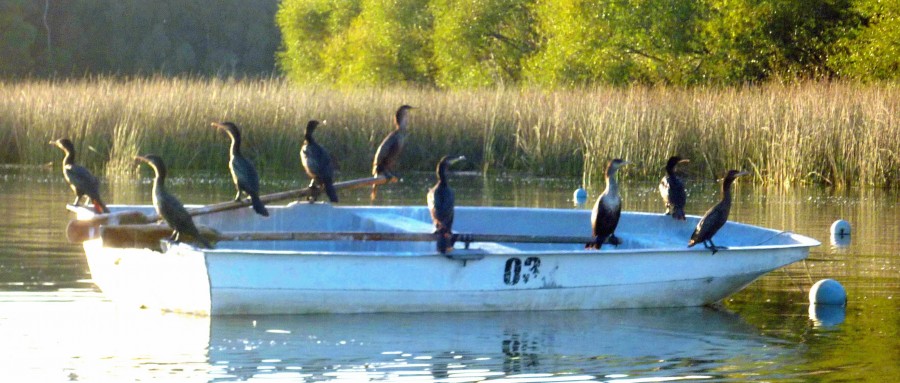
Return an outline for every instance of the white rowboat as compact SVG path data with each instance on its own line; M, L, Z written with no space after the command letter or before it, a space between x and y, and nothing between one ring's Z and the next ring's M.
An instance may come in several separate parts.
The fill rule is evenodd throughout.
M449 258L437 252L433 242L385 240L267 240L221 241L212 250L164 241L160 249L105 246L102 236L83 242L94 283L113 300L132 306L208 315L395 312L436 312L593 309L701 306L718 302L766 273L806 258L810 248L821 243L804 236L729 221L714 238L717 245L729 247L714 254L701 246L687 248L687 241L699 218L693 215L683 222L658 214L623 212L616 234L623 242L620 246L604 245L601 250L584 250L584 243L473 242L467 250L459 242ZM428 209L417 206L375 207L296 203L284 207L270 206L271 217L261 218L247 208L194 217L196 222L226 233L238 231L260 233L432 233ZM590 210L489 207L456 207L455 232L490 235L588 237L590 233ZM152 206L111 206L112 212L130 210L151 214ZM79 220L91 219L93 212L75 207Z

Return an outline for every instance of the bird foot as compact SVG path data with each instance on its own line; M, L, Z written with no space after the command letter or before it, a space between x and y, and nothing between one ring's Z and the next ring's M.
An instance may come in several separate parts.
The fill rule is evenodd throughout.
M720 250L726 250L729 248L725 246L717 246L713 244L711 245L704 246L708 249L711 250L711 251L713 255Z
M620 239L614 235L612 235L608 238L607 242L612 245L616 246L620 245L622 243L621 239Z

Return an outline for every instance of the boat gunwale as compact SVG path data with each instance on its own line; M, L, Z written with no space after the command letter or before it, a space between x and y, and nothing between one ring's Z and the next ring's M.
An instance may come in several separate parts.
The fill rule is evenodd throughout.
M429 257L445 257L454 261L453 256L446 256L433 251L402 252L398 253L371 251L305 251L283 250L265 250L242 248L226 248L206 249L187 243L169 245L169 249L184 246L191 250L211 255L233 254L283 256L348 256L414 258ZM701 256L711 251L704 248L688 248L685 244L684 247L663 247L620 249L536 250L521 250L513 247L509 252L493 251L484 251L455 249L457 251L486 256L555 256L578 255L598 255L605 256L625 254L634 255L641 255L663 253L696 253ZM719 252L740 252L805 248L820 246L821 242L811 237L793 232L780 230L734 221L728 221L727 225L763 232L771 233L773 237L766 239L763 243L785 234L797 243L770 245L729 246ZM458 206L457 210L511 210L536 213L545 212L571 212L571 214L584 214L583 210L538 207L493 206ZM420 209L425 207L416 205L369 206L365 205L355 205L339 206L329 205L333 208L350 210L355 209L375 210ZM68 209L79 214L79 220L88 219L97 214L89 209L78 206L67 205ZM153 205L109 205L110 208L121 208L123 212L129 209L153 210ZM659 213L633 211L623 212L623 216L658 217ZM219 243L238 242L255 242L253 239L239 241L223 241ZM429 232L402 231L403 233L432 234ZM513 242L477 242L475 243L507 244ZM289 209L292 204L271 207ZM701 219L702 217L695 215L686 215L690 219ZM203 205L186 205L189 208ZM114 209L113 214L119 212ZM472 260L461 258L460 260ZM283 242L294 242L287 240Z

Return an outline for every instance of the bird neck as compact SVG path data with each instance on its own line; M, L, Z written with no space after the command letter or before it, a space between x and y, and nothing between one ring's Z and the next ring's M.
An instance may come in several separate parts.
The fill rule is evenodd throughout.
M732 199L732 188L733 180L727 179L723 181L722 188L721 193L722 191L722 201L730 204L730 203Z
M441 164L437 169L436 174L437 174L438 184L446 184L446 180L447 178L446 174L447 170L447 166L445 164Z
M666 174L671 177L674 177L675 175L675 166L667 166L666 169Z
M158 169L153 167L155 174L153 183L153 187L154 193L165 192L165 184L166 174L165 170Z
M619 189L615 172L609 172L606 177L606 188L604 193L608 195L617 195Z
M311 131L307 131L304 136L305 140L309 143L315 143L315 140L313 136L313 132Z
M65 156L63 162L63 166L69 165L73 165L75 162L75 156L74 152L67 150L65 150Z
M241 144L241 139L239 136L235 137L230 135L231 139L230 155L235 156L240 156L241 154L240 148Z
M408 123L408 119L406 114L403 114L395 118L395 126L397 130L405 131L407 127Z

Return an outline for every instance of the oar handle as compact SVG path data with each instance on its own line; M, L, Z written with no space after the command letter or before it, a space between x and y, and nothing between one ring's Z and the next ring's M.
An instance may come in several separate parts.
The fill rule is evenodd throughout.
M71 221L67 228L67 238L72 243L80 243L92 238L96 237L95 230L98 225L117 224L129 224L152 223L160 220L159 214L153 213L146 215L137 211L120 211L115 213L98 214L86 219ZM196 216L237 209L250 205L250 200L242 200L219 203L188 209L189 215ZM340 182L334 184L335 189L339 190L356 188L366 186L381 185L397 181L393 178L380 176L369 178L357 179ZM312 195L313 191L310 187L268 194L259 197L265 203L302 198ZM84 207L67 205L68 210L78 213Z
M393 241L416 242L432 242L437 240L437 234L431 233L363 232L220 232L200 226L201 234L208 240L216 242L223 241ZM171 234L171 230L167 225L145 224L137 225L110 225L100 227L100 235L106 247L158 247L159 241ZM500 234L479 234L463 233L453 235L453 240L466 243L479 242L582 244L592 241L590 237L568 236L524 235Z
M209 214L224 211L237 209L243 207L250 206L251 202L245 199L237 201L232 201L208 205L196 208L188 209L189 214L193 216ZM296 199L310 196L314 193L312 188L307 187L305 188L268 194L260 196L260 200L265 204L280 201ZM379 185L395 182L395 179L380 176L371 178L358 179L340 182L333 184L336 190L350 189L364 186ZM154 221L160 218L154 214L147 217Z

